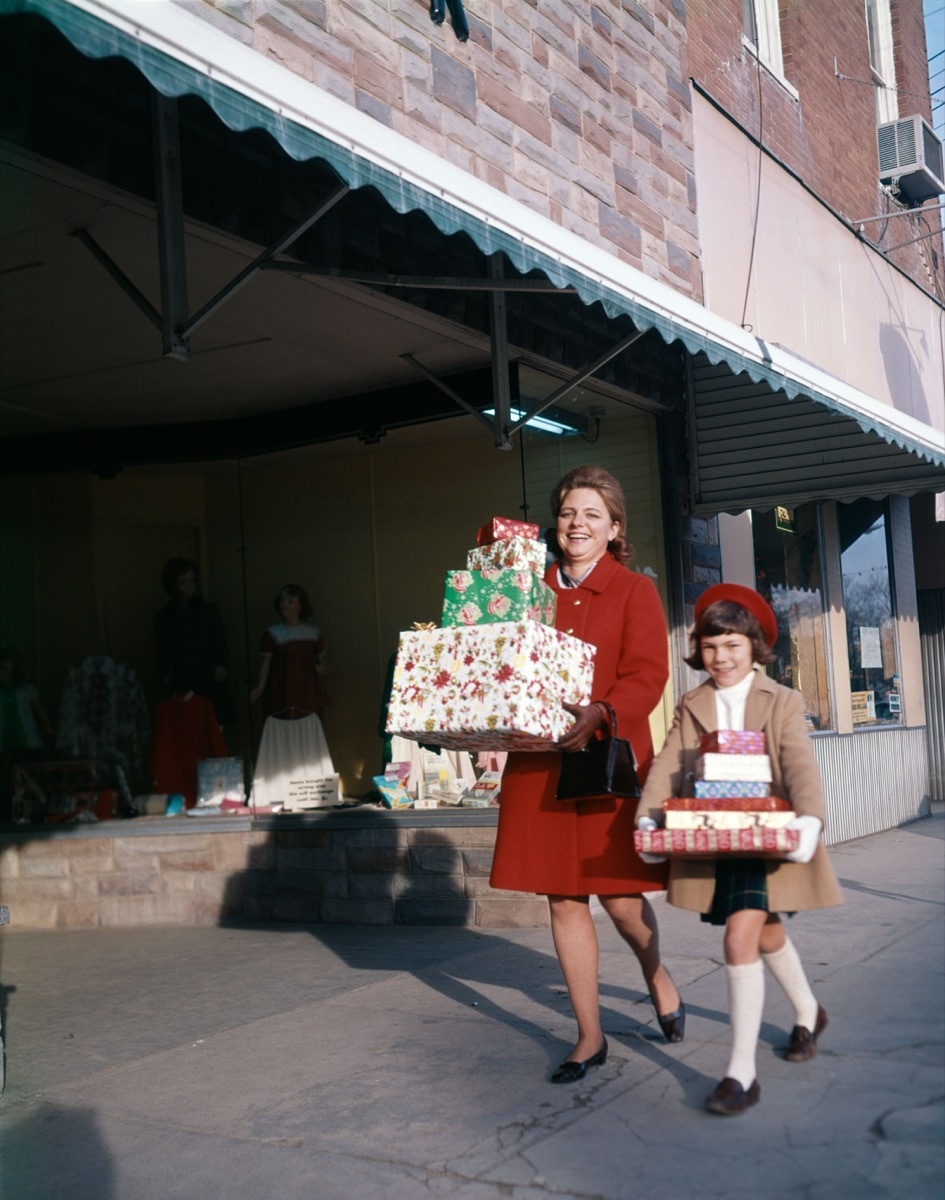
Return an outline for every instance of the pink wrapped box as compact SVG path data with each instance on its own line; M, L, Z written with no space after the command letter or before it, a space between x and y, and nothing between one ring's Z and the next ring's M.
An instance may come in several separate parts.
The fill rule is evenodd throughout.
M782 857L799 847L800 832L783 829L750 829L733 831L721 830L662 830L650 831L635 830L634 841L636 851L660 855L684 857L746 855L757 857Z
M386 731L427 743L455 749L546 750L569 729L574 720L561 703L589 704L595 648L586 642L534 621L403 632L399 640Z
M544 574L547 553L545 545L542 541L515 535L486 545L473 548L467 553L467 570L484 570L510 568L518 570L527 569L540 576Z
M769 783L772 779L770 759L767 754L730 754L706 753L698 758L696 764L696 774L699 779L717 782L748 781Z
M694 786L696 799L746 798L762 798L768 795L769 785L767 781L729 780L696 780Z
M700 810L667 810L665 814L665 826L667 830L693 830L697 829L728 830L782 828L795 819L796 814L792 811L730 810L716 809Z
M764 755L766 751L765 733L758 731L743 731L721 730L704 734L700 741L700 750L704 753L715 753Z
M790 806L787 800L765 794L757 797L739 793L732 797L707 797L699 795L697 783L697 793L695 797L669 798L661 804L665 813L672 810L691 811L699 810L706 811L788 811Z
M540 532L540 527L536 524L525 522L503 517L494 517L489 523L481 527L477 535L477 544L482 547L500 540L516 536L534 540L538 539Z

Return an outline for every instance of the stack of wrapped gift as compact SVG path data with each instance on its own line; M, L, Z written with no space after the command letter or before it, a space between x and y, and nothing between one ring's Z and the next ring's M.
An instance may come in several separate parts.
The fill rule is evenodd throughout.
M769 795L772 774L764 733L755 731L718 731L702 736L696 767L695 794L693 798L669 798L662 803L665 828L653 831L636 831L635 840L636 850L651 853L688 856L734 854L781 857L797 847L799 834L785 828L796 816L786 801Z
M453 749L500 750L544 750L557 741L574 722L561 703L589 704L595 647L554 629L556 595L543 581L546 551L537 525L497 518L478 532L477 546L469 551L465 568L446 572L442 627L407 631L400 635L386 729L390 733Z

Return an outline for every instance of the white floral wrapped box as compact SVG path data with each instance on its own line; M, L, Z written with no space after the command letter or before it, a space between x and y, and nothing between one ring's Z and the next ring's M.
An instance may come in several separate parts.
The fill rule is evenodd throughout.
M506 568L530 570L541 577L545 569L547 549L543 541L513 536L483 546L475 547L467 553L467 569L471 571Z
M574 721L561 702L587 704L590 700L595 647L536 621L523 621L405 632L401 634L388 713L387 732L454 749L497 749L544 750L559 739Z

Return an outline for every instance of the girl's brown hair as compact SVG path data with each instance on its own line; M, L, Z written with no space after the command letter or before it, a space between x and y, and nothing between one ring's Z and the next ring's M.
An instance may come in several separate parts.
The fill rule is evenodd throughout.
M551 497L552 516L557 519L568 493L579 488L593 489L600 495L607 509L610 519L619 526L616 535L608 544L608 551L617 562L628 567L635 553L626 536L626 500L621 486L615 477L603 468L591 466L580 466L568 472L556 486ZM551 543L552 549L560 556L560 548L552 530Z
M701 650L701 638L714 637L732 633L745 635L751 640L753 661L762 664L773 662L777 655L768 644L760 623L756 617L740 604L724 600L709 605L702 613L690 633L690 655L683 660L694 669L705 670Z

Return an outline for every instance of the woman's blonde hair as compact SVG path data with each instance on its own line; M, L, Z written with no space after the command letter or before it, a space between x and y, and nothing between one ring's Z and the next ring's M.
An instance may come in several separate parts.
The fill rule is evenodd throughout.
M628 566L634 555L634 549L627 539L626 501L622 487L616 478L603 468L591 466L580 466L567 473L556 486L552 493L551 502L552 514L556 521L569 492L579 488L587 488L598 492L604 502L611 520L618 524L616 536L608 542L608 551L619 564ZM556 538L552 538L553 548L560 556L560 550Z

